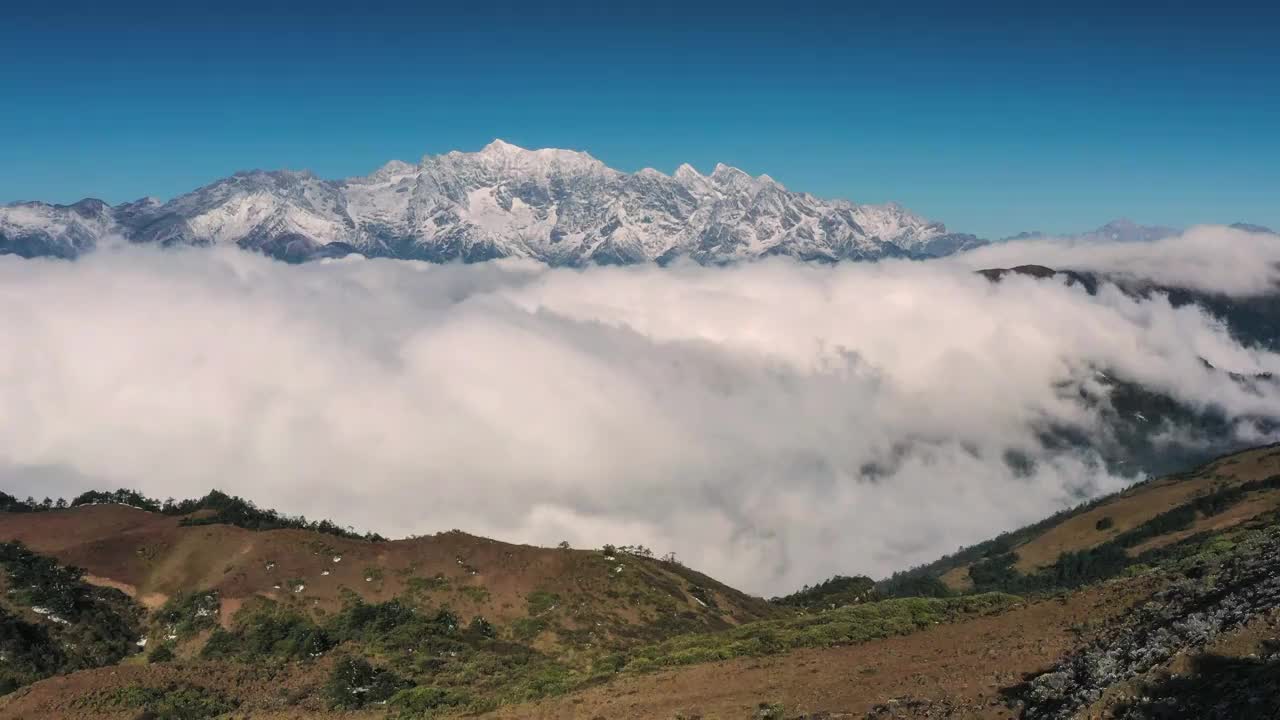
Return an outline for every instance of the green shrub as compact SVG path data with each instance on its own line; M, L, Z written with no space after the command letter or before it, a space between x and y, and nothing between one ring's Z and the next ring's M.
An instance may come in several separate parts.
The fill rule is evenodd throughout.
M533 640L547 628L547 624L544 619L527 617L515 620L512 625L513 633L516 639L524 642L528 642Z
M876 595L880 598L932 597L939 598L947 597L955 593L940 579L933 575L920 575L900 574L880 583L876 589Z
M120 590L93 586L84 581L84 570L62 565L53 559L32 552L19 542L2 542L0 546L0 566L7 577L10 604L29 608L46 619L33 623L0 609L0 649L6 661L0 666L0 689L9 690L52 674L111 665L138 651L136 642L141 633L142 608Z
M491 639L496 637L497 633L496 629L491 623L481 616L475 616L472 620L467 629L468 634L478 638Z
M553 609L559 604L560 600L559 595L545 591L537 590L530 593L526 599L527 611L530 616L538 616L546 613Z
M218 625L221 607L219 596L216 590L210 590L178 594L170 598L154 615L155 623L164 627L167 633L178 635L181 640L199 632L210 629Z
M201 652L202 657L209 659L228 659L255 662L265 659L307 660L321 656L336 644L326 631L308 618L292 610L283 609L271 604L264 604L247 614L243 612L237 615L235 627L229 632L217 627Z
M942 599L928 598L896 599L852 605L820 613L779 620L759 621L738 626L721 632L683 635L654 645L631 650L624 669L629 672L643 672L659 667L691 664L739 657L776 654L803 647L822 647L855 643L912 632L939 622L949 621L962 616L998 611L1020 600L1016 596L991 593Z
M147 659L149 663L154 664L169 662L175 659L175 654L172 648L167 644L163 644L158 646L150 652Z
M752 720L783 720L785 712L784 707L781 703L769 703L763 702L758 705Z
M325 694L331 707L342 709L358 709L370 703L385 702L406 687L407 683L393 673L384 669L373 667L365 658L345 656L336 661L325 686Z
M163 687L131 686L108 692L102 702L109 706L142 710L142 716L155 720L208 720L234 711L239 703L210 689L183 683L171 683Z
M214 629L201 651L201 657L208 659L231 659L235 657L238 649L238 640L236 635L218 626Z
M289 528L307 530L352 539L362 539L374 542L382 542L386 539L376 533L360 534L340 526L330 520L309 521L304 517L290 517L271 509L258 508L253 502L212 489L204 498L164 504L163 511L168 514L188 516L199 511L207 511L206 515L199 517L184 517L181 524L193 526L213 524L228 524L252 530L265 530Z
M332 618L326 625L326 631L338 642L357 641L384 652L413 652L421 649L437 653L456 652L463 643L459 617L447 608L441 608L430 614L420 613L412 607L397 600L378 603L368 603L357 599Z
M876 583L868 577L862 576L849 577L837 575L812 587L807 585L799 591L786 596L771 599L770 602L783 606L809 610L824 609L861 602L870 598ZM705 603L707 599L694 593L695 597L699 597Z
M428 686L419 686L401 690L391 697L388 704L393 714L402 717L414 717L427 715L442 709L469 705L473 700L465 690L443 688Z

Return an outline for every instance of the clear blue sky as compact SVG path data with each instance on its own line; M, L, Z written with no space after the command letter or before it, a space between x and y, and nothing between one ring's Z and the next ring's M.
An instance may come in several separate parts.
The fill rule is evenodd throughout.
M27 198L66 202L93 195L115 203L147 195L167 198L243 168L307 168L329 178L368 173L389 159L479 148L496 136L527 147L581 148L624 171L650 166L669 172L686 160L706 172L718 161L777 178L792 189L868 202L895 200L957 229L995 238L1021 230L1070 231L1093 227L1118 216L1171 225L1242 220L1280 227L1280 11L1233 1L1112 8L1101 2L1049 3L776 3L759 11L744 3L593 3L602 7L506 2L288 4L230 1L190 10L185 3L61 3L6 10L0 29L0 203Z

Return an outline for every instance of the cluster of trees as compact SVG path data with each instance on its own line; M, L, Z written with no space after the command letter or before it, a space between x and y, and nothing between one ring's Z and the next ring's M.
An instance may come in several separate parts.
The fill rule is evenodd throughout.
M6 601L17 607L25 607L45 619L39 620L27 619L15 612L0 606L0 654L7 660L0 668L0 691L7 692L40 678L59 673L113 664L137 651L136 642L141 633L142 610L119 590L91 586L83 580L84 572L78 568L63 566L52 559L32 552L19 542L0 543L0 567L6 573L10 590Z
M944 598L954 594L950 588L937 576L925 574L900 574L879 583L876 589L877 595L883 598L906 598L913 597L936 598Z
M1196 498L1157 515L1108 541L1087 549L1062 553L1052 565L1031 574L1023 574L1014 568L1018 556L1015 552L998 550L971 565L969 573L976 591L1033 592L1075 588L1116 576L1135 564L1146 563L1167 553L1157 550L1132 557L1127 550L1141 545L1151 539L1187 529L1199 518L1217 515L1244 500L1251 491L1280 489L1280 474L1263 479L1226 487Z
M34 553L19 541L0 543L0 564L7 573L12 590L11 595L17 602L28 607L41 607L68 621L78 620L81 613L91 607L94 602L93 588L83 582L84 571L79 568L61 565L52 558Z
M602 547L602 554L609 557L616 557L619 552L636 557L652 559L656 557L653 550L641 544L616 546L611 544L607 544ZM672 565L682 565L675 552L669 552L657 559L661 562ZM562 542L559 547L566 550L569 546L567 542Z
M425 677L443 680L453 666L473 663L479 651L488 651L492 656L488 662L520 663L537 654L530 649L497 640L497 628L478 615L466 624L447 607L424 612L399 600L371 603L352 597L342 610L320 621L295 610L264 600L238 614L232 631L216 627L201 653L202 658L261 663L268 661L312 661L340 647L345 653L336 660L323 692L333 708L352 710L375 704L386 704L400 715L416 717L432 709L470 703L470 694L460 687L446 688L414 681ZM474 668L464 672L468 684L476 683ZM367 658L376 658L384 666L375 666Z
M236 496L232 496L213 490L203 498L178 502L166 501L161 511L167 514L188 516L183 519L183 525L228 524L252 530L293 529L307 530L352 539L360 539L375 542L384 542L386 538L376 533L359 533L351 528L345 528L329 520L309 521L304 516L290 517L271 509L259 508L252 502ZM205 515L194 517L190 516L201 511L210 511Z
M485 619L476 616L469 624L464 624L457 615L446 607L425 614L397 599L373 604L355 598L340 611L321 623L298 611L265 601L248 612L238 615L235 627L231 630L216 628L201 653L206 659L231 659L255 662L266 660L305 660L318 657L343 643L358 643L382 652L396 652L412 648L416 651L430 650L431 655L462 651L467 645L494 638L497 630Z
M1114 542L1125 549L1137 546L1149 539L1188 528L1200 517L1211 517L1225 511L1244 500L1250 492L1280 489L1280 474L1262 479L1225 487L1213 492L1196 498L1154 517L1142 524L1117 536Z
M1060 555L1053 565L1029 575L1016 570L1017 555L1013 549L1026 540L1072 516L1097 506L1107 498L1089 502L1027 527L960 550L933 563L896 574L878 584L876 593L882 597L930 596L943 597L951 592L938 578L949 570L967 563L976 592L997 591L1021 593L1075 588L1118 575L1132 565L1149 562L1163 554L1155 551L1131 558L1124 550L1136 547L1153 538L1187 529L1199 518L1216 516L1242 501L1252 492L1280 489L1280 473L1266 478L1221 488L1166 511L1098 546ZM1106 516L1094 525L1100 531L1112 529L1115 520Z
M203 659L238 660L246 662L261 662L267 660L307 660L321 656L337 645L333 637L308 617L298 612L273 606L264 606L229 631L216 627L201 652Z
M0 607L0 655L6 659L0 667L0 694L6 694L34 681L58 673L66 664L66 656L46 625L29 622Z
M654 558L654 552L645 546L639 544L635 545L626 545L618 546L617 551L637 557L650 558Z
M157 500L149 498L136 491L122 488L114 491L88 491L74 498L70 503L71 507L100 504L116 504L125 505L153 512L161 512L164 506Z
M289 516L272 509L259 508L251 501L213 489L203 498L176 501L172 497L162 502L132 490L121 489L113 491L88 491L70 500L45 498L40 502L29 496L25 501L0 491L0 511L18 513L42 512L86 505L107 504L119 504L173 516L185 516L181 523L185 525L228 524L252 530L295 529L314 531L350 539L384 542L386 538L376 533L361 533L328 520L309 521L303 516ZM199 517L190 517L203 511Z
M190 637L202 631L212 629L218 625L221 611L221 602L217 590L208 590L175 594L167 600L163 606L154 613L153 622L162 629L165 635L176 635L180 638ZM155 649L151 655L154 659Z
M66 500L60 498L56 500L47 497L42 501L36 501L31 495L24 501L4 492L0 492L0 511L12 513L23 513L38 512L65 508L69 505Z
M127 708L140 711L137 717L158 720L209 720L235 711L240 704L236 699L225 697L214 690L186 683L170 682L162 686L152 686L134 685L118 689L102 699L104 703L114 708Z
M877 584L877 592L882 597L890 598L913 597L945 597L952 593L940 579L942 575L956 568L974 564L994 555L1008 552L1022 543L1059 524L1068 518L1089 510L1108 499L1099 498L1061 511L1035 523L1016 530L1002 533L991 539L974 545L961 547L956 552L942 557L932 562L895 573Z
M413 685L391 671L381 668L376 668L363 657L345 656L338 659L335 663L325 687L325 694L331 707L338 709L356 710L370 703L384 703L397 693Z
M859 603L873 598L876 584L871 578L864 576L845 576L837 575L812 586L806 585L800 590L785 596L772 598L770 602L782 606L805 610L814 610L829 609Z

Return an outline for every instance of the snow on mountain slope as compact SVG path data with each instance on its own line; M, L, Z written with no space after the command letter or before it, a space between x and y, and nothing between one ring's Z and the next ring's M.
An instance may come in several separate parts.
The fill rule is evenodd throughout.
M586 153L556 149L526 150L497 139L478 152L427 156L417 166L394 160L368 176L335 181L320 179L306 171L241 172L164 203L148 199L112 208L92 199L68 206L24 203L0 207L0 253L73 257L116 235L133 242L178 245L234 244L292 261L349 254L444 261L471 261L510 256L534 258L556 265L668 262L683 258L710 265L777 254L822 261L944 255L983 243L973 236L953 233L894 204L862 205L791 192L765 174L757 177L720 163L708 176L685 164L670 176L649 168L633 173L617 172Z
M17 203L0 207L0 253L15 253L26 256L48 256L70 258L91 249L119 232L112 208L98 200L86 199L71 205L54 205L32 202Z
M1152 226L1140 225L1121 217L1098 228L1082 233L1058 236L1036 231L1020 233L1003 239L1007 241L1047 239L1055 238L1085 243L1148 242L1164 239L1182 233L1181 229L1162 226Z

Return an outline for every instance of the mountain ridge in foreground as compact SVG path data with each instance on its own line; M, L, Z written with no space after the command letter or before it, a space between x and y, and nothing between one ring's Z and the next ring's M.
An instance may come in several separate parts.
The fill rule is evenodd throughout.
M127 493L86 494L67 507L6 497L0 517L0 648L5 653L0 718L435 717L478 714L506 718L874 718L1273 717L1280 704L1280 468L1280 445L1231 454L1185 472L1154 479L878 583L859 577L839 578L766 603L635 546L582 550L516 546L454 532L399 541L355 535L332 524L300 530L294 521L217 493L188 504L158 505Z
M122 241L162 245L236 245L291 262L350 254L434 261L477 261L505 257L524 257L564 266L691 260L708 265L775 255L823 261L940 256L985 243L971 234L954 233L895 204L863 205L790 191L766 175L754 176L720 163L706 176L685 163L671 175L647 168L631 174L615 170L584 152L557 149L526 150L497 139L478 152L426 156L416 165L394 160L368 176L326 181L307 171L243 171L163 203L151 197L115 206L90 198L67 206L28 201L0 207L0 252L29 256L75 257L106 242Z

